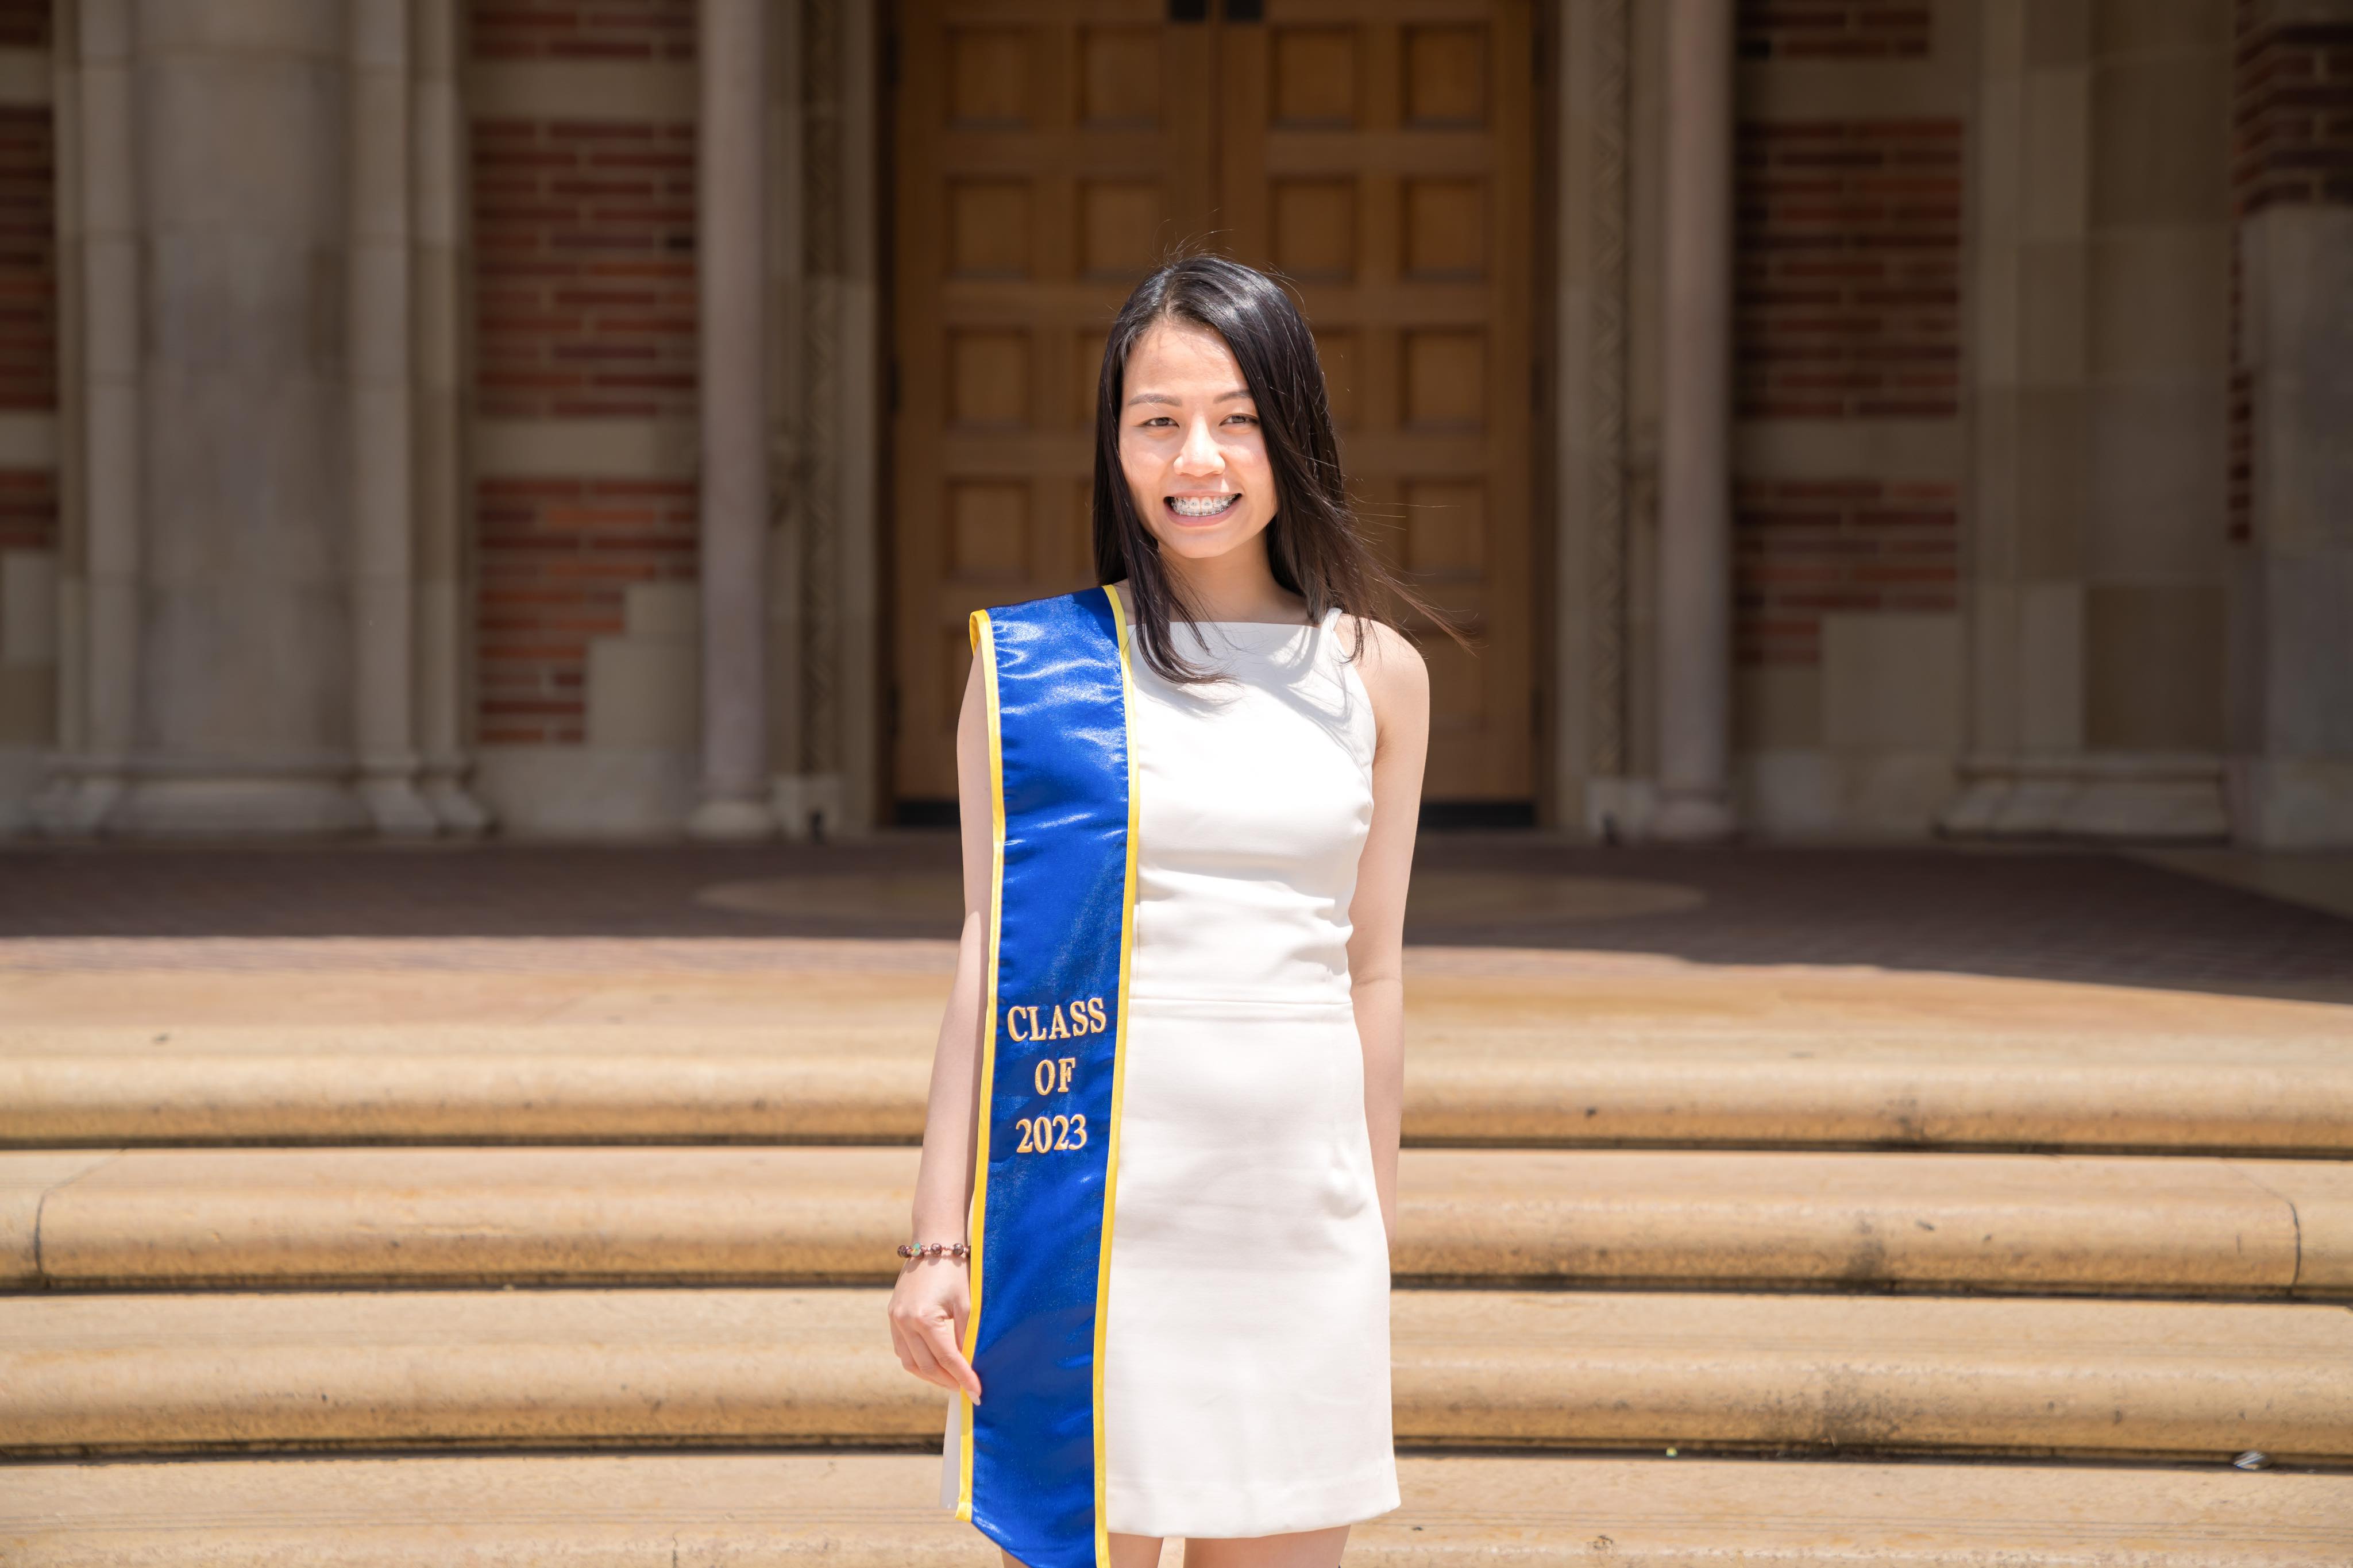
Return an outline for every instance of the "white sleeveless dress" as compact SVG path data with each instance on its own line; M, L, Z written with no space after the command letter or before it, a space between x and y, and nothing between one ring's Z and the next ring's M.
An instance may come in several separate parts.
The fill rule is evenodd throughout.
M1139 824L1138 885L1104 1359L1107 1524L1113 1532L1217 1539L1293 1532L1364 1521L1398 1506L1391 1421L1388 1242L1377 1204L1346 952L1358 860L1371 818L1375 721L1335 611L1316 626L1213 622L1176 632L1177 651L1231 678L1189 688L1161 680L1132 645ZM952 1405L944 1495L953 1505L958 1432Z

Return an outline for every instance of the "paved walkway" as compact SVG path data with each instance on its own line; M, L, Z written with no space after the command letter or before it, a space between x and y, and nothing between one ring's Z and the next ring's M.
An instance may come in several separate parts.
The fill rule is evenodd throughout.
M290 847L0 847L0 969L399 967L664 970L941 970L958 920L954 845L945 834L907 832L853 846ZM1790 967L2057 982L2353 1004L2353 919L2124 855L2078 851L1775 848L1594 848L1521 835L1453 834L1424 840L1409 934L1418 968L1640 973Z

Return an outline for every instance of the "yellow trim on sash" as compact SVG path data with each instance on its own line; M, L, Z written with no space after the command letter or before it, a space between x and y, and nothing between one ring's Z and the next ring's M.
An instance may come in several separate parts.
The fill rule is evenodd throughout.
M1117 1006L1118 1023L1113 1043L1113 1079L1106 1163L1095 1312L1092 1373L1096 1546L1097 1568L1111 1568L1107 1520L1107 1476L1103 1387L1109 1289L1120 1149L1124 1067L1129 1032L1129 994L1138 863L1138 799L1134 715L1134 689L1130 659L1126 614L1118 592L1106 584L1103 590L1113 613L1121 679L1128 807Z
M992 842L987 970L983 990L982 1057L975 1111L974 1189L968 1217L969 1300L962 1351L968 1363L976 1350L983 1280L983 1249L993 1079L999 949L998 911L1001 906L1006 834L998 686L992 626L987 610L973 611L967 624L972 648L981 666L986 703ZM975 1441L970 1397L959 1388L955 1396L959 1405L958 1498L955 1518L971 1521ZM1108 1567L1099 1547L1099 1568Z
M1103 1379L1110 1275L1123 1106L1138 853L1138 806L1133 717L1134 686L1125 609L1118 594L1108 586L1103 589L1112 610L1121 677L1128 801L1113 1079L1099 1256L1092 1382L1095 1506L1095 1555L1098 1568L1110 1568ZM984 1280L983 1249L988 1164L989 1116L993 1089L1001 907L1006 838L1001 721L993 629L987 612L980 609L969 616L968 637L983 674L988 748L992 857L981 1065L976 1114L973 1195L968 1216L969 1300L963 1350L968 1362L976 1350ZM974 1428L969 1398L959 1390L958 1521L972 1521Z

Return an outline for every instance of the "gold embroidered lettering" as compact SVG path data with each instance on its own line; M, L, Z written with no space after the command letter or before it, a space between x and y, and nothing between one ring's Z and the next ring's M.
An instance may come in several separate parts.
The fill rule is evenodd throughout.
M1029 1153L1080 1150L1086 1146L1088 1140L1087 1118L1082 1112L1065 1115L1017 1118L1013 1123L1019 1135L1016 1153Z

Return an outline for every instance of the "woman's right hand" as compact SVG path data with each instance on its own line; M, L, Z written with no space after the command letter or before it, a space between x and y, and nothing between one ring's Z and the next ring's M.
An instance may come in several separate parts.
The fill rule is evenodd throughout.
M890 1301L889 1315L893 1347L903 1368L919 1378L944 1388L962 1390L977 1405L981 1394L979 1381L960 1348L969 1308L969 1279L965 1261L941 1256L912 1259L902 1271Z
M974 661L959 713L956 742L965 910L954 973L935 1048L910 1226L917 1244L963 1236L973 1210L977 1112L980 1092L989 923L994 889L993 791L984 665ZM908 1259L895 1285L888 1311L893 1349L908 1373L943 1388L960 1389L977 1404L981 1384L960 1348L972 1307L966 1260L935 1253Z

